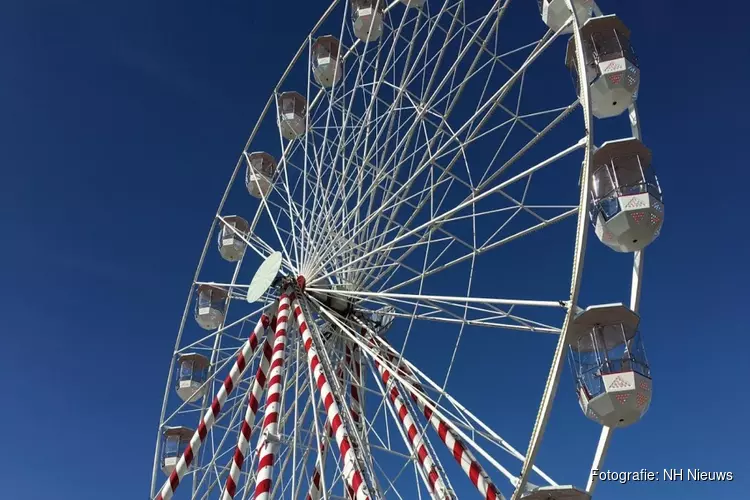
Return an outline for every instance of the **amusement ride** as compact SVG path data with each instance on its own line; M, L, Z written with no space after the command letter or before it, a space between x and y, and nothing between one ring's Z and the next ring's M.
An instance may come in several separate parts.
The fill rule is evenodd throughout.
M594 493L597 477L582 469L577 484L555 482L537 459L567 363L573 374L573 390L583 413L601 433L589 470L601 469L614 431L639 422L651 403L653 382L641 335L639 309L645 248L658 237L665 214L661 188L652 167L652 154L642 139L636 102L641 74L627 25L615 15L605 15L592 0L539 0L538 7L526 1L400 0L334 0L312 28L270 96L235 167L212 224L190 289L171 361L155 444L150 499L288 499L471 498L526 500L588 500ZM542 382L527 443L502 438L503 418L493 407L513 413L513 402L502 398L503 383ZM628 281L612 277L610 287L629 295L629 301L613 301L607 292L587 293L599 301L580 303L584 262L606 274L589 255L594 251L626 264ZM495 352L499 342L519 342L517 353ZM549 367L538 380L519 366ZM520 343L540 341L551 348L523 351ZM511 369L519 373L514 381L502 379ZM598 239L586 246L591 228Z

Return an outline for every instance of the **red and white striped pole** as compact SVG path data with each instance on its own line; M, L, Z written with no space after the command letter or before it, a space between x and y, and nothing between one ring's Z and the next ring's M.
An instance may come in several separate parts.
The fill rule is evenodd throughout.
M351 375L350 380L350 414L352 418L356 432L363 437L364 422L362 414L362 409L358 382L361 378L361 365L359 361L358 351L358 347L355 343L350 349L349 343L345 343L345 360L350 370ZM348 498L353 499L354 493L349 486L347 489ZM355 441L353 443L356 449L357 445Z
M188 446L168 479L164 484L155 500L169 500L173 495L197 453L219 414L229 395L237 384L241 375L246 367L247 363L258 345L258 336L263 334L270 321L269 317L264 313L256 325L253 332L243 345L235 362L221 387L215 396L210 408L206 412L200 423L198 428L192 437Z
M328 445L332 436L331 427L326 420L323 435L320 440L319 449L320 460L316 462L314 472L311 481L311 485L306 500L318 500L322 497L321 482L321 470L324 466L327 453ZM343 367L340 365L336 373L340 383L344 384L344 376ZM354 498L354 493L350 486L346 485L348 498ZM349 361L347 358L346 362L348 365Z
M503 497L486 472L471 452L456 433L439 417L434 412L434 406L428 403L429 399L425 391L413 373L406 364L397 364L397 357L383 348L379 349L398 369L400 374L405 376L411 381L415 391L408 390L412 399L423 413L444 444L449 450L462 469L467 475L472 483L486 500L499 500ZM419 392L424 399L417 396L415 392ZM376 348L373 341L371 339L371 345Z
M351 373L350 394L351 394L350 409L350 413L358 432L361 433L363 426L362 407L359 390L359 385L361 382L361 364L359 360L359 349L357 344L350 345L347 341L345 348L345 359Z
M270 499L273 480L272 478L275 461L279 446L278 438L279 416L283 386L283 375L287 335L287 325L290 312L290 298L285 291L281 296L277 316L276 330L268 376L268 386L260 449L258 467L256 477L255 500L266 500Z
M320 392L320 396L326 411L327 419L331 427L343 461L343 475L348 485L353 489L357 500L369 500L370 496L362 474L358 467L356 457L342 420L338 406L334 398L316 350L313 344L313 340L298 299L294 298L292 302L294 312L307 355L310 369Z
M332 436L332 432L329 423L326 421L322 437L321 437L319 445L319 459L316 463L313 475L311 481L310 489L306 498L306 500L318 500L322 497L321 482L321 471L324 467L327 454L328 445ZM340 366L337 372L338 379L343 381L343 368Z
M267 335L262 347L262 355L258 369L251 388L244 420L239 433L237 446L233 457L229 475L225 484L224 490L221 496L222 500L230 500L234 498L239 481L240 474L245 460L246 459L253 427L261 398L265 387L266 379L272 355L272 345ZM270 320L270 329L275 332L277 320L276 315Z
M379 372L384 385L391 401L411 443L412 452L416 454L422 469L429 483L429 487L435 498L442 499L448 499L452 498L444 482L439 473L434 461L430 455L424 442L422 434L418 430L409 410L402 398L394 381L391 377L390 371L375 360L375 365Z

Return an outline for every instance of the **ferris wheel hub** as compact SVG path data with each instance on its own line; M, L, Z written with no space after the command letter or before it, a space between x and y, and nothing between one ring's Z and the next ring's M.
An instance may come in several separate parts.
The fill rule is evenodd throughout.
M306 279L303 275L299 275L296 280L299 287L301 291L304 291L306 286Z

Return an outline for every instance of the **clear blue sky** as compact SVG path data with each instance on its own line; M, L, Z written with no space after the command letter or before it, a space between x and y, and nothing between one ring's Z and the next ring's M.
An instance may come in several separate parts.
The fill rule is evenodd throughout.
M4 436L0 445L0 498L40 499L133 499L147 496L153 446L169 356L194 267L228 175L273 85L323 8L315 2L199 1L121 2L5 0L0 7L0 207L4 237L0 252L3 283L0 364ZM685 468L734 471L733 484L603 485L598 490L602 499L645 498L728 499L750 488L747 426L748 338L747 310L750 237L744 200L750 180L747 165L748 5L702 3L601 1L603 10L620 14L632 30L643 73L640 102L645 142L652 148L665 193L667 217L661 238L648 250L642 308L645 339L655 378L655 401L642 423L616 435L607 466L614 470ZM565 462L566 451L552 442L544 457ZM501 394L487 402L507 409L513 404ZM583 482L581 469L574 475L553 476L564 482ZM593 452L591 433L580 444ZM583 419L581 414L571 413L558 418ZM524 390L522 372L514 385Z

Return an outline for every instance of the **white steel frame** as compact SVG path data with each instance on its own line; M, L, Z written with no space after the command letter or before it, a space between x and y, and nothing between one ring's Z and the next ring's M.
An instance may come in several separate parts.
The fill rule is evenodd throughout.
M588 230L587 204L594 129L580 31L581 21L573 15L563 29L573 24L581 87L578 101L541 112L520 113L521 97L526 71L561 33L548 32L541 40L498 55L490 40L511 0L497 0L488 14L474 21L466 21L463 0L447 0L437 13L406 11L398 0L393 0L383 11L400 24L386 27L383 36L393 43L385 56L376 42L342 44L340 56L346 63L340 98L330 97L338 90L314 89L308 66L308 133L300 140L286 141L279 135L279 170L272 194L259 200L248 234L236 234L247 246L247 254L265 257L275 248L283 252L283 273L309 277L303 302L308 317L313 312L339 332L325 344L318 322L310 321L314 341L328 375L340 366L340 377L328 378L341 405L343 424L356 444L357 462L372 493L402 497L378 464L362 450L379 450L407 460L402 473L411 463L419 495L430 492L428 477L415 458L414 442L399 424L399 417L387 396L389 386L404 396L400 402L418 425L418 437L442 476L448 497L455 498L454 480L445 473L427 424L420 420L419 406L427 405L452 433L511 483L511 500L518 500L525 491L532 470L551 485L557 484L535 464L560 379L569 324L577 308ZM407 339L416 320L459 326L459 340L467 325L560 335L527 451L523 455L445 390L448 374L442 382L431 378L359 320L361 331L310 294L315 292L364 301L372 307L392 305L392 316L408 323ZM343 10L339 40L348 40L350 4L334 0L296 53L267 102L234 169L203 248L180 323L162 405L151 482L151 498L158 492L161 428L180 412L202 414L209 405L210 389L195 409L184 403L169 413L177 354L204 346L210 353L212 375L205 384L209 389L221 383L217 377L231 361L241 336L230 334L260 312L260 308L190 342L182 341L196 285L207 284L224 287L229 291L226 306L243 297L247 286L238 282L243 260L239 261L229 282L201 281L201 273L233 184L241 174L251 146L289 75L306 54L310 61L312 41L334 12ZM578 220L569 295L553 301L474 296L470 290L476 257L576 215ZM311 477L300 467L327 438L317 415L322 411L299 341L290 341L296 327L291 319L283 397L293 399L290 409L281 404L283 421L303 422L311 413L311 429L293 428L292 434L278 438L287 443L277 458L274 494L286 497L304 496ZM581 148L584 152L578 205L531 205L524 202L533 175ZM477 50L466 76L483 72L482 56L490 55L491 66L511 72L507 80L496 90L485 87L476 109L455 131L447 121L464 92L467 80L455 82L459 66L472 50ZM500 182L495 182L581 104L585 128L584 138ZM391 420L408 452L392 450L389 426L381 437L369 421L362 432L346 403L346 388L382 398L375 415ZM461 263L470 263L467 296L421 293L425 280ZM204 474L191 480L192 498L205 498L222 490L230 455L224 454L199 465ZM509 129L480 180L470 178L466 148L504 127ZM225 431L220 444L208 443L201 451L222 449L243 414L248 385L246 381L228 401L216 428ZM470 243L446 226L459 221L475 224L477 219L509 214L508 219L481 243L475 231ZM514 311L525 308L557 308L566 311L562 328L533 320ZM516 124L534 136L497 168L492 168ZM360 369L369 370L376 383L368 388L340 355L344 345L362 353ZM436 59L427 59L428 41L436 35L462 48L452 61L441 50ZM638 310L642 281L643 251L635 253L631 287L631 309ZM490 443L521 462L521 474L512 474L484 443ZM520 212L534 218L536 223L507 236L497 236ZM601 469L613 430L604 427L591 469ZM397 41L407 40L405 31L419 32L429 26L421 48L410 42L402 53L396 53ZM409 72L396 84L381 75L405 59ZM443 209L452 186L462 186L470 192L450 209ZM511 205L477 212L479 202L500 196ZM249 457L246 484L235 497L250 497L255 460ZM527 59L515 70L503 58L530 49ZM341 472L321 476L323 498L330 498L326 483L341 480ZM392 117L410 113L416 116L405 133ZM640 139L640 125L635 105L629 110L633 136ZM556 115L539 131L527 120L546 114ZM389 156L377 147L394 133L397 145ZM357 92L370 100L364 104L364 118L353 111ZM520 181L526 184L520 201L505 190ZM422 74L422 99L411 91L410 80ZM273 230L266 241L255 233L263 219ZM510 119L486 128L496 110L502 110ZM519 88L515 110L508 108L503 101L515 88ZM426 248L421 271L408 259ZM379 95L381 86L393 90L393 103L384 102ZM395 284L389 282L399 269L414 276ZM319 453L314 463L341 462L335 453L327 458ZM350 281L353 289L329 289L333 282ZM362 75L381 71L380 79L366 84ZM375 363L391 372L387 388ZM440 263L457 246L469 251ZM365 238L351 228L372 227L372 235ZM586 490L593 494L597 480L590 473ZM429 263L429 247L445 248ZM319 109L326 109L325 120L310 117ZM438 66L449 65L447 73L439 80ZM544 218L540 210L558 210L555 216ZM402 291L410 285L419 285L417 294ZM448 29L439 23L442 16L451 17ZM406 218L397 216L402 208L414 214ZM415 189L423 174L428 185ZM332 162L327 178L320 169ZM353 77L356 84L350 91L344 88ZM377 49L375 62L364 58ZM345 138L349 127L356 132L353 138ZM460 167L466 167L468 178L461 178ZM280 479L286 472L291 480L286 484ZM259 350L248 363L258 363ZM417 220L428 209L428 220ZM425 68L434 67L428 80ZM379 122L390 117L388 127ZM352 149L347 159L341 152ZM334 245L329 235L338 234Z

